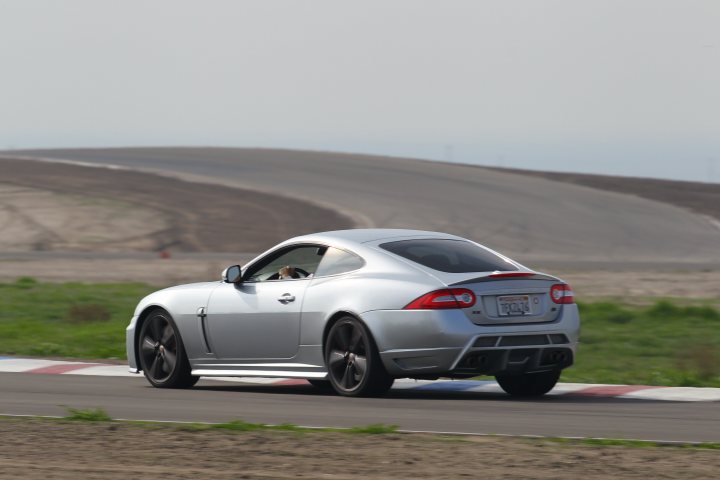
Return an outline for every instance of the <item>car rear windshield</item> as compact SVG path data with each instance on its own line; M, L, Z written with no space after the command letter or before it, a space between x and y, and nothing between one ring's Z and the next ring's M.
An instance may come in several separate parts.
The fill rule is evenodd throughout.
M381 248L426 267L443 272L454 273L486 272L493 271L514 271L519 270L514 265L495 254L468 241L447 239L415 239L390 242L381 244Z

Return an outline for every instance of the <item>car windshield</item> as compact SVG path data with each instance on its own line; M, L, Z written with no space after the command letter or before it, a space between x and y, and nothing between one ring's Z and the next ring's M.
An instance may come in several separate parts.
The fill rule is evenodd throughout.
M416 239L383 243L379 246L388 251L426 267L436 270L449 273L460 273L502 271L514 271L519 270L516 266L494 253L467 241L448 239Z

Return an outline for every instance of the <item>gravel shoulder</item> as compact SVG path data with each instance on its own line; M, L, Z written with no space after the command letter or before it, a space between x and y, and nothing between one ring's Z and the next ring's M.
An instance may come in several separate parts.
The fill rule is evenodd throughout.
M93 423L49 420L1 418L0 436L14 441L0 443L0 479L118 479L153 476L181 479L210 478L325 478L342 479L409 478L467 478L578 479L632 478L695 479L714 478L720 466L720 451L690 448L606 446L505 437L452 437L415 434L389 434L377 435L321 432L309 433L266 431L239 432L218 430L195 430L169 425L136 425L120 422L103 422Z

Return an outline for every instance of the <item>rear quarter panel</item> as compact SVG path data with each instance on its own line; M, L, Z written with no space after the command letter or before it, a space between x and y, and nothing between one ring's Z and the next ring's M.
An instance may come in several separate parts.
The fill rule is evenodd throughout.
M376 310L399 310L419 296L435 289L442 288L443 285L434 278L422 272L410 269L403 265L395 266L391 264L375 268L367 266L358 271L339 275L317 278L313 280L305 293L301 321L301 345L321 345L326 324L337 312L347 312L361 318L363 313Z

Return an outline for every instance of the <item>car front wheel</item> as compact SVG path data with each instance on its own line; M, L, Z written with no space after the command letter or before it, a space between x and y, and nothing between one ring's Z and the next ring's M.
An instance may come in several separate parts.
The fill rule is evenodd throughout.
M198 381L199 377L191 375L191 369L178 330L168 312L159 309L151 312L142 325L138 338L137 348L140 366L147 380L154 386L160 388L190 388Z
M328 334L325 345L325 359L328 370L328 378L335 391L341 395L348 396L370 396L381 395L387 392L395 381L386 371L379 356L373 340L364 324L355 318L349 316L340 319L333 325Z
M544 372L507 375L500 375L496 376L497 382L505 392L513 396L522 396L526 397L541 396L551 391L559 380L561 372L558 370Z

